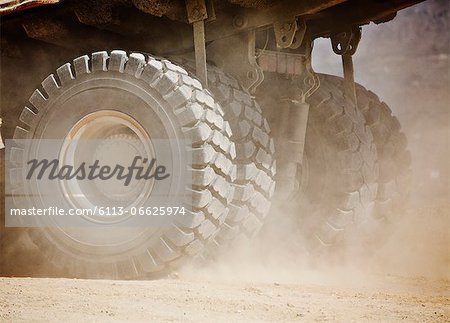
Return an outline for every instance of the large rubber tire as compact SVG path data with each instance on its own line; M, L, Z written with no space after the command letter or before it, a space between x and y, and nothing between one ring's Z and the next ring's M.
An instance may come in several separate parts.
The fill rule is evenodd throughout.
M234 144L230 139L232 134L228 123L223 120L223 110L197 80L189 75L184 69L168 61L137 53L127 54L123 51L112 51L110 55L106 52L100 52L76 58L72 64L68 63L57 69L57 79L52 74L42 82L42 89L36 89L29 101L28 107L23 110L13 139L34 139L45 138L45 129L62 127L56 123L76 122L81 117L95 110L99 101L94 102L84 111L72 111L62 100L54 104L69 94L72 100L82 93L106 88L115 99L108 98L107 102L114 102L115 110L119 106L123 108L123 112L136 118L148 132L151 127L161 127L174 134L174 138L191 139L194 146L181 148L192 151L193 187L186 189L192 192L193 211L177 219L171 226L143 239L136 239L126 243L127 253L107 249L102 257L93 257L89 245L73 241L67 242L65 237L45 228L33 228L28 230L31 238L43 253L63 270L64 274L77 277L93 277L129 278L151 274L155 275L167 272L199 253L208 242L214 238L227 216L234 189L230 183L236 179L236 168L233 163L236 153ZM139 94L145 104L133 107L128 101ZM144 99L147 94L152 97L154 106ZM53 139L64 138L65 132L56 137L53 131ZM61 117L62 108L66 109L67 118ZM16 161L11 154L11 162Z
M208 87L224 111L224 118L230 125L232 132L232 140L235 144L237 155L234 162L237 167L237 175L234 183L235 193L230 208L230 212L224 224L208 250L208 255L214 255L218 248L222 248L233 242L242 243L240 238L251 239L259 232L271 207L271 199L275 190L275 175L276 171L275 148L269 125L258 103L239 83L236 79L226 74L220 69L213 65L208 65ZM190 59L177 57L177 61L191 70L195 71L195 62Z
M409 196L412 172L411 169L411 155L407 147L408 146L406 135L402 132L400 123L397 117L394 116L387 104L381 101L376 94L357 84L356 88L357 92L358 107L365 117L367 123L370 127L372 131L378 154L379 172L377 197L375 203L375 215L381 220L390 221L397 211L401 211L401 209L407 201ZM342 79L337 78L327 77L337 82L342 86Z
M374 142L376 146L379 169L378 186L373 215L375 221L379 222L378 225L394 220L408 198L410 188L411 172L411 155L407 148L407 140L405 135L401 130L401 126L399 121L392 113L391 109L383 102L379 99L377 95L363 87L362 85L356 83L356 89L358 110L362 112L367 124L370 128L374 138ZM343 88L343 78L330 75L321 75L321 84L330 88L334 88L338 91ZM372 236L376 235L379 239L379 232L372 232Z
M226 245L233 241L239 236L251 238L257 234L263 224L271 206L271 201L275 188L275 182L274 177L276 172L275 149L268 122L263 115L260 107L253 97L233 78L227 75L217 67L209 65L208 70L208 86L224 110L224 117L229 123L232 130L232 140L235 144L237 153L235 163L237 167L237 175L234 183L235 191L230 212L214 241L217 245Z
M353 232L353 228L366 220L373 211L377 190L378 167L376 146L373 141L371 129L365 123L364 117L360 111L347 104L341 89L330 86L320 77L321 86L306 102L310 104L303 165L293 176L298 176L300 187L291 207L295 210L301 233L310 250L327 248L341 245ZM276 107L281 97L295 97L295 86L291 80L272 75L258 92L264 109L271 115L269 121L275 128L278 118Z

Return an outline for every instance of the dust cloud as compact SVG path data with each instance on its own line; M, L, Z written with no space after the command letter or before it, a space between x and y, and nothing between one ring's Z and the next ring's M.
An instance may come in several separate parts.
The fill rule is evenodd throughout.
M439 280L450 279L449 232L450 228L449 207L449 179L450 175L449 146L449 2L445 1L429 1L400 12L397 18L386 24L364 26L361 44L355 57L356 81L374 92L389 105L400 121L409 141L409 148L412 154L412 169L413 173L410 202L398 211L398 216L390 228L388 238L365 250L360 248L348 248L346 252L326 253L311 252L298 226L301 216L296 209L273 209L261 233L254 239L233 245L232 249L211 262L206 261L186 266L177 275L191 279L222 281L257 281L277 283L349 284L364 285L377 282L377 277L393 275ZM317 72L342 75L340 58L332 53L328 39L316 40L313 59L314 68ZM32 249L25 261L38 264L34 273L38 276L50 270L37 259L38 249ZM28 237L21 237L20 244L30 245ZM20 271L21 263L15 269L15 275L28 274ZM8 256L16 251L11 250Z
M0 316L0 321L26 320L31 321L79 321L84 320L109 321L113 319L121 321L184 321L188 319L198 321L295 321L408 321L450 321L450 163L449 2L445 0L432 0L420 4L399 13L397 18L386 24L364 26L362 42L354 59L356 81L375 93L388 104L398 118L407 137L412 157L412 176L410 201L397 210L390 225L384 228L379 237L372 245L360 244L347 245L345 250L311 250L310 242L299 225L303 216L298 209L280 206L273 209L259 235L253 239L244 238L213 259L196 259L166 279L133 281L94 279L74 279L50 265L23 230L10 231L15 243L10 247L0 246ZM68 53L62 53L59 62L47 59L44 50L21 67L24 71L33 68L36 61L44 62L37 73L20 80L10 79L10 90L2 92L4 102L33 91L37 79L42 79L56 66L65 62ZM331 52L329 40L319 39L315 44L313 65L316 72L342 75L340 58ZM19 111L12 106L7 112L3 106L4 124L1 132L9 139L13 130L8 124L13 125ZM0 154L0 169L4 169L4 150ZM11 73L12 65L7 65L1 73Z
M364 26L361 44L354 58L356 81L375 93L388 104L398 118L408 139L408 146L412 156L412 177L409 202L397 211L390 226L384 229L386 234L372 246L349 246L345 252L320 254L309 252L298 228L299 218L298 210L276 209L269 215L270 219L256 240L234 245L233 249L212 264L192 265L184 269L179 275L193 279L206 279L214 281L244 281L273 282L351 285L369 285L387 277L396 276L441 281L441 285L447 285L450 278L450 200L449 183L450 173L449 116L450 110L449 89L449 1L428 1L398 13L397 18L386 24ZM333 53L328 39L320 39L315 43L313 65L316 72L338 75L342 75L341 58Z

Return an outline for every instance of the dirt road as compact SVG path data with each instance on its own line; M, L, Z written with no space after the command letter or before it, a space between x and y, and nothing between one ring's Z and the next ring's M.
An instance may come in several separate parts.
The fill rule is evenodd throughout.
M0 321L108 321L113 320L156 321L238 321L283 320L359 322L363 321L450 322L450 269L449 154L448 65L448 33L441 37L443 31L448 30L447 15L441 14L430 6L430 10L419 16L416 7L400 13L396 19L389 23L365 28L362 42L355 57L356 79L380 95L393 109L399 117L408 136L413 162L412 202L402 216L398 216L391 225L389 238L370 253L362 254L359 249L340 261L357 271L345 267L328 271L316 271L314 265L310 266L304 245L289 218L272 216L274 223L269 223L253 245L246 244L239 248L248 250L232 250L233 257L224 259L213 268L194 268L180 274L180 278L149 281L121 281L42 278L0 278ZM8 260L2 269L6 274L39 276L49 273L44 261L37 258L38 250L31 248L23 255L12 249L0 255ZM335 62L326 67L327 57L317 56L317 71L335 74L341 73L340 58L331 53L329 40L324 40L323 44ZM438 4L444 0L433 0L426 3ZM315 45L316 51L321 48L319 43ZM301 272L301 268L308 268L308 272ZM27 238L22 238L21 243L25 244ZM335 264L331 260L327 268ZM428 21L424 25L417 21Z
M198 321L274 320L341 321L417 321L450 322L450 286L439 282L431 282L419 279L412 280L395 277L385 277L374 286L364 286L349 288L333 287L316 284L252 283L225 283L184 279L148 281L125 281L57 279L14 279L4 278L0 279L0 321L32 320L45 321L95 321L118 320L146 321L150 320L169 321L193 320Z

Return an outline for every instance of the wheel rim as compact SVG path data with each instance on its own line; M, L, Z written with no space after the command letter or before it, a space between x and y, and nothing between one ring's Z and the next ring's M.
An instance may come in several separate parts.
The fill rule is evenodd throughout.
M132 117L122 112L111 110L100 110L89 114L80 119L70 130L64 139L60 154L60 160L63 165L75 165L90 158L92 162L98 160L100 165L105 165L114 169L115 165L130 165L135 155L149 160L156 155L149 135L139 123ZM134 180L128 186L124 186L122 181L116 180L103 181L98 179L86 182L74 179L61 181L61 188L67 201L75 208L94 209L99 206L131 208L142 205L151 195L154 184L153 180L140 181ZM110 224L125 221L129 216L123 216L107 217L93 214L81 216L92 222ZM137 166L143 166L142 160Z

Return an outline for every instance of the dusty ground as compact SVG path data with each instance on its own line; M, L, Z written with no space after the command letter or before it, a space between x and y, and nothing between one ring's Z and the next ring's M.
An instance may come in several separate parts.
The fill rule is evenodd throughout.
M438 227L434 224L445 225L449 223L444 211L449 207L412 210L405 215L391 237L374 252L363 256L352 253L343 256L342 262L317 261L316 257L311 258L291 236L281 237L283 231L269 235L266 230L262 236L240 250L234 250L210 266L191 264L178 273L176 278L144 281L87 280L56 278L0 278L0 321L104 321L109 320L130 321L179 321L183 320L208 321L291 321L295 320L318 321L359 322L363 321L450 322L450 280L448 227ZM436 219L436 223L428 223L429 219Z
M294 232L289 231L289 222L277 231L265 230L260 238L245 246L245 250L235 250L221 262L209 268L190 267L179 273L178 278L153 281L124 281L26 278L0 278L0 321L95 321L122 320L146 321L150 320L167 321L193 320L204 321L268 320L343 321L403 321L450 322L450 280L449 121L449 90L448 17L437 14L434 6L447 1L434 0L424 12L427 17L415 16L419 7L410 9L391 23L367 28L363 32L363 40L355 61L357 80L375 92L390 105L399 118L408 137L413 159L412 202L393 225L390 238L369 254L348 253L339 263L316 264L317 258L312 261ZM340 74L339 58L331 53L329 62L323 53L317 71ZM41 270L33 257L34 249L23 261L36 265L34 275L41 276ZM315 50L330 46L327 41L317 45ZM16 275L31 275L16 267ZM424 18L429 24L418 24Z
M170 321L193 320L197 321L276 320L340 321L344 322L379 321L446 322L450 321L450 286L441 282L433 282L417 279L407 279L396 277L383 277L377 286L345 288L327 285L313 284L253 283L239 283L186 280L131 281L95 281L91 280L6 278L0 279L0 321L15 321L19 319L29 321L94 321L119 320L146 321L152 320Z

